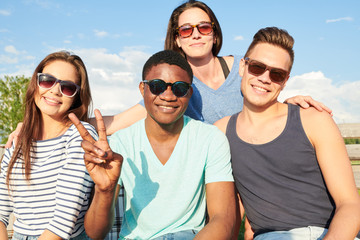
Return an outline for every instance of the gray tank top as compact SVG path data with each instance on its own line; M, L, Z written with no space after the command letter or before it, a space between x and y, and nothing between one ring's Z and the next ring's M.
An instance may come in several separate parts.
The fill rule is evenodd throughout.
M289 230L295 228L310 226L316 226L328 228L335 211L335 204L327 189L317 160L315 151L307 137L301 123L299 106L289 104L287 122L284 130L277 138L265 144L250 144L241 140L236 133L236 121L238 114L233 115L229 121L226 132L230 145L232 160L232 165L235 182L243 202L247 216L256 235L266 232L273 231Z

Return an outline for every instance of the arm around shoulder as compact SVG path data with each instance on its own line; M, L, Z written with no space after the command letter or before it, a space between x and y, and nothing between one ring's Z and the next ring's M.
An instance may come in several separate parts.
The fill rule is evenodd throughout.
M147 112L145 108L141 104L137 104L132 107L126 110L125 111L113 116L103 116L103 118L106 128L106 133L107 135L111 135L117 131L121 129L125 128L146 117ZM97 129L97 127L95 118L91 118L89 122Z

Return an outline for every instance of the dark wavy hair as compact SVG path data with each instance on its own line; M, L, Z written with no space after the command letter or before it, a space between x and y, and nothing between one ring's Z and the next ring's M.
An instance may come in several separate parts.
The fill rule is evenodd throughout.
M213 45L212 52L214 56L217 56L221 50L223 39L221 28L219 23L213 11L204 3L200 1L190 0L184 3L176 8L172 13L169 20L165 42L165 50L173 50L180 53L186 58L185 54L181 48L179 48L176 42L176 37L178 34L177 27L178 29L179 16L185 11L192 8L198 8L206 12L212 22L214 22L214 26L213 30L214 34L214 38L216 38L216 43Z

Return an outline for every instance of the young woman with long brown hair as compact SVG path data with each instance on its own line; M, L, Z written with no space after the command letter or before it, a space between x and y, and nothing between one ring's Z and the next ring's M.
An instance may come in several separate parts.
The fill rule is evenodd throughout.
M93 183L85 167L83 159L83 151L81 147L81 138L76 128L72 124L68 117L68 113L73 113L83 121L88 121L89 107L91 103L91 96L86 68L81 58L64 51L51 53L43 59L35 70L28 86L26 94L24 119L17 144L6 150L1 164L0 181L0 239L7 239L6 228L10 213L14 211L15 221L13 226L15 239L85 239L85 233L83 225L83 219L89 204L89 199ZM83 123L91 134L96 138L96 133L92 125Z

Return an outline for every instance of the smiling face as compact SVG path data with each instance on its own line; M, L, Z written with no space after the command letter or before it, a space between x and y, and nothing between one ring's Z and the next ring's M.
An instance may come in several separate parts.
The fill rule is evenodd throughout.
M170 86L162 93L160 95L156 95L152 94L149 88L149 85L141 82L139 86L142 95L144 99L144 103L148 114L146 121L151 122L155 122L160 125L165 125L182 124L182 119L184 112L185 112L192 94L192 88L190 88L188 92L185 96L181 97L176 97L173 93ZM176 65L170 65L166 63L162 63L152 67L145 77L145 81L146 80L150 81L154 79L161 79L168 83L173 83L178 81L182 81L191 84L190 78L187 72L178 66Z
M180 36L176 36L176 42L179 48L181 48L187 56L189 58L203 57L207 55L212 55L212 50L215 40L214 36L214 32L208 35L203 35L199 32L197 28L194 28L191 36L185 38ZM207 13L199 8L191 8L187 10L180 14L178 22L178 27L182 26L186 24L192 25L196 25L203 22L212 22L207 14Z
M72 105L75 97L68 97L63 95L60 91L60 86L58 82L54 87L50 89L45 89L38 86L35 96L35 102L36 106L40 109L43 120L52 119L58 121L62 121L65 115ZM79 82L76 69L73 65L64 61L56 60L51 62L44 67L42 72L49 74L53 76L58 79L63 80L71 81L79 85Z
M269 76L269 71L265 71L262 75L256 76L248 72L248 64L245 63L244 59L242 59L240 65L240 69L239 73L242 78L241 86L241 90L244 96L244 105L250 105L263 108L267 107L277 101L278 96L284 87L289 77L288 75L286 79L283 83L276 83L272 82ZM277 46L272 45L267 43L260 43L255 46L251 52L248 57L251 59L262 62L268 66L278 68L289 71L290 67L291 61L290 57L287 51Z

